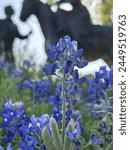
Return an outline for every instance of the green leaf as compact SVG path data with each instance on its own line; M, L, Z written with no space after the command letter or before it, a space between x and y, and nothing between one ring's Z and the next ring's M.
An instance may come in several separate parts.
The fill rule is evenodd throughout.
M72 150L73 148L73 144L70 138L69 139L65 133L65 137L64 148L66 150ZM67 129L66 127L66 132L69 131L73 131L74 123L75 125L74 120L71 119L69 123L68 124Z
M47 150L56 150L52 141L49 133L47 128L45 127L42 132L42 138L47 148Z
M59 132L58 126L54 118L52 117L51 116L50 123L51 129L54 142L53 140L53 142L56 149L57 150L61 150L62 148L62 140L61 136Z

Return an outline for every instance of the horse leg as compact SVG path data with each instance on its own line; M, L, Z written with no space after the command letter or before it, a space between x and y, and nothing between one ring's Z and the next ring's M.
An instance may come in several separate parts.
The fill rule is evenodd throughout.
M102 59L103 57L103 59L109 66L110 68L113 64L113 60L112 56L107 55L103 55Z
M14 59L15 61L12 49L10 52L10 62L13 63L14 63Z
M12 53L8 50L6 50L5 53L5 60L10 63L13 63L14 58Z
M0 42L0 57L1 59L4 55L4 43L2 42Z

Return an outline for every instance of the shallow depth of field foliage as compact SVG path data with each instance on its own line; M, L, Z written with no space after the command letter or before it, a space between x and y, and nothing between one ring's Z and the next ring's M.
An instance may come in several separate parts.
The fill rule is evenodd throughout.
M108 24L112 25L112 20L113 6L113 0L101 0L101 4L99 8L99 11L101 16L101 20L102 24Z
M50 45L50 50L48 53L49 64L48 62L39 72L33 73L27 72L30 66L30 62L26 60L23 68L18 69L13 65L1 60L0 63L0 150L66 150L112 150L112 141L113 143L112 135L113 127L112 123L113 109L112 103L113 99L112 91L113 81L113 74L112 67L108 72L105 67L101 66L100 70L93 75L89 76L79 77L78 71L75 66L82 68L88 64L87 60L82 60L83 50L79 49L76 41L71 41L70 36L66 36L62 39L60 39L57 45ZM54 81L52 75L57 77Z

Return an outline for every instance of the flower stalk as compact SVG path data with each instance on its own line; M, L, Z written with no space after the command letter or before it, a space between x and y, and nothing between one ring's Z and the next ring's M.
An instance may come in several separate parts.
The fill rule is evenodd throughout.
M65 129L65 125L66 113L66 106L65 93L65 74L64 72L62 83L62 145L64 145Z

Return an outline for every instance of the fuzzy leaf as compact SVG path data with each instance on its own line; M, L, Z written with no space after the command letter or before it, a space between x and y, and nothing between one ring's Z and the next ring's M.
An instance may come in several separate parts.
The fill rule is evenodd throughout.
M54 146L49 133L47 128L45 127L42 132L42 138L47 148L47 150L56 150Z
M72 150L73 148L72 149L73 145L73 144L70 138L69 139L65 133L65 137L64 148L66 150ZM66 127L66 132L70 130L72 131L73 129L74 123L75 125L74 120L71 119L69 123L68 124L67 129Z
M62 148L62 141L59 131L57 124L54 118L52 117L51 116L50 122L51 130L53 139L54 145L56 149L57 150L61 150Z

